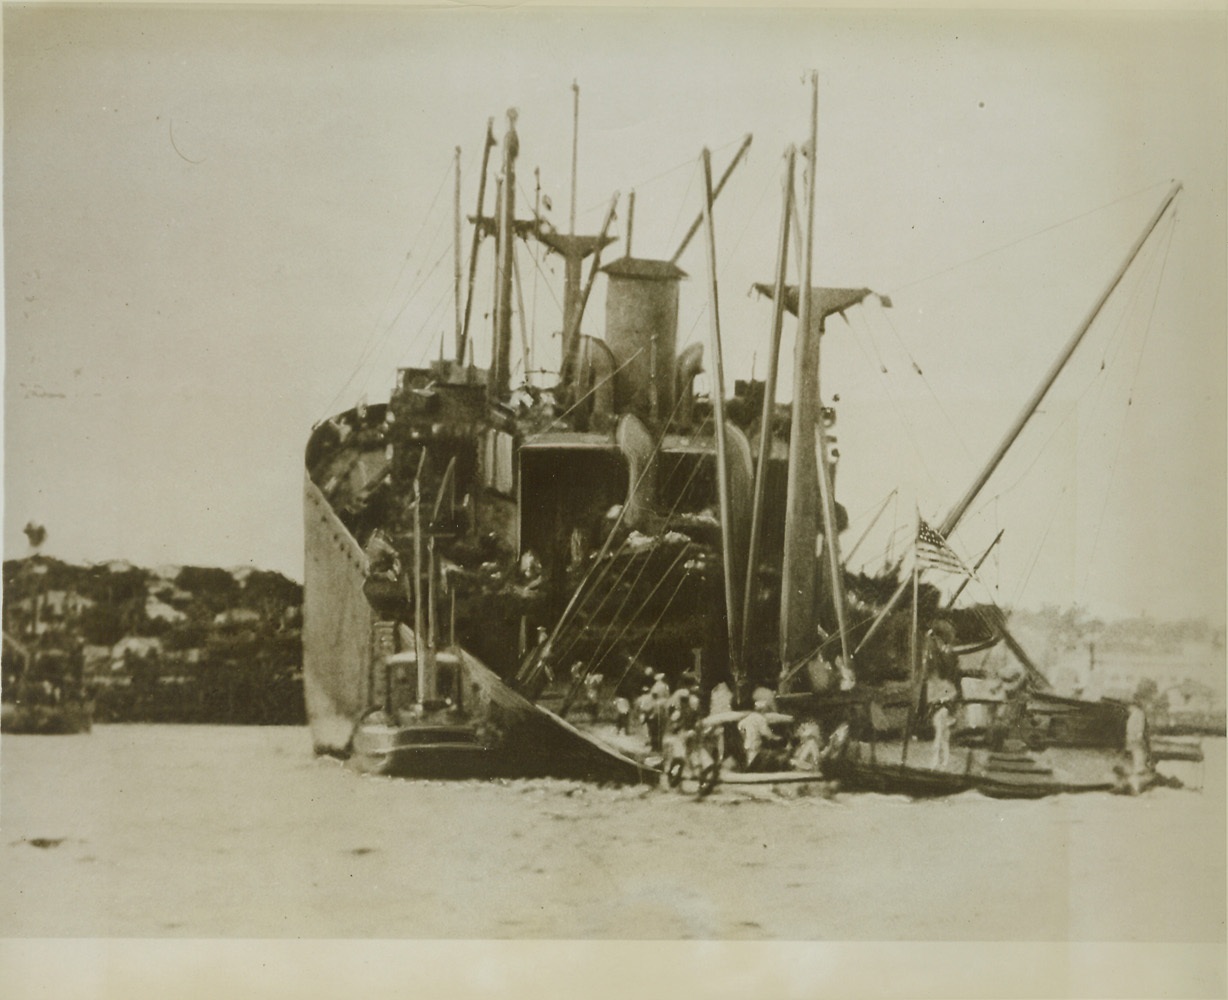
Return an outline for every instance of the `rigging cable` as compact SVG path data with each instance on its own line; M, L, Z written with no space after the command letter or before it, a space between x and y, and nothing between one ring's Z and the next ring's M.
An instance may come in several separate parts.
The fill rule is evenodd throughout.
M425 330L434 320L437 315L455 292L451 287L445 287L433 306L419 325L419 330ZM424 365L428 362L432 349L436 342L434 338L429 336L418 338L419 350L412 356L418 366ZM446 341L447 332L446 328L440 332L442 337Z
M1069 492L1069 485L1062 488L1052 505L1049 520L1035 548L1028 568L1014 594L1011 601L1012 606L1018 605L1021 597L1034 572L1056 517L1057 513L1061 506L1060 500Z
M325 416L329 416L339 403L377 345L381 345L390 332L391 323L396 323L394 318L380 337L380 316L385 313L408 267L413 251L406 253L394 281L390 287L384 302L373 321L373 326L358 360L350 374L328 405ZM410 247L417 244L430 219L440 196L452 175L453 165L451 159L441 181L433 196L417 230L409 242ZM421 273L421 264L418 271L411 280L411 285ZM428 245L433 245L437 234Z
M581 610L595 591L596 586L603 582L613 564L614 559L624 551L628 544L630 535L620 545L618 551L607 560L606 564L594 582L594 587L575 608L573 614L573 619L578 617ZM610 630L625 606L626 602L641 578L646 567L646 560L632 584L627 596L612 618L610 624L596 644L595 649L600 650L604 644ZM695 467L686 481L666 516L666 521L673 516L695 477L701 464L696 462ZM619 573L612 586L608 589L596 609L589 615L590 619L596 616L605 605L611 595L623 578L630 567L628 562ZM646 474L652 463L656 458L664 443L664 435L662 435L654 447L653 454L645 465L641 475ZM558 657L560 661L564 659L581 639L583 634L583 626L581 626L563 654ZM711 421L710 417L702 421L699 428L691 435L692 442ZM670 416L672 421L682 400L681 396L675 403L674 409ZM621 522L622 513L620 512L619 520L611 531L616 529ZM589 670L594 669L601 660L595 660ZM601 659L608 654L608 649Z
M526 444L536 440L553 429L585 400L607 382L611 380L637 357L642 353L645 348L641 347L610 373L605 376L579 397L566 409L560 414L552 419L547 426L527 437L525 441Z
M628 189L641 189L689 165L695 166L698 161L693 157L687 158L645 180L628 185ZM746 140L744 135L727 142L721 146L711 147L711 153L720 153ZM582 208L581 212L586 214L608 205L608 201L603 200Z
M1009 486L995 493L992 498L996 526L998 522L998 502L1002 496L1014 490L1027 476L1034 467L1058 433L1067 423L1072 415L1077 412L1088 393L1099 382L1099 391L1094 405L1098 404L1103 394L1105 381L1099 377L1104 368L1102 364L1092 379L1078 395L1026 468ZM1125 325L1125 318L1130 314L1130 308L1140 296L1145 283L1143 279L1159 257L1158 251L1153 251L1152 255L1142 269L1129 298L1127 308L1119 317L1114 326L1109 345L1106 345L1105 356L1107 356L1108 348L1116 342L1119 354L1126 338L1122 335ZM1035 570L1056 516L1058 505L1056 500L1047 526L1036 546L1027 569L1010 603L1017 604ZM1000 562L995 552L995 568L1000 580ZM1067 493L1068 485L1059 492L1058 500ZM1164 258L1166 259L1169 244L1165 243ZM996 583L993 590L1000 591L1000 584ZM986 507L972 517L974 518L983 513ZM1106 507L1109 493L1106 489L1105 500ZM973 576L984 587L984 582ZM1171 227L1169 233L1169 243L1171 243ZM1158 297L1158 285L1154 294ZM1135 377L1139 370L1136 364ZM991 603L997 604L991 597ZM1155 299L1153 296L1153 310Z
M647 606L668 577L688 553L685 544L636 610L629 616L622 630L613 642L598 656L594 654L587 668L575 678L561 705L560 713L564 713L578 692L580 686L589 675L597 671L606 658L619 644L638 616ZM628 590L621 604L595 646L595 650L601 650L614 624L635 591L639 575ZM579 640L584 630L582 625L577 631L577 637L569 647L568 652ZM686 579L685 571L678 581L675 593ZM639 576L647 569L647 560L644 560ZM614 588L610 588L606 594L612 593Z
M718 271L718 278L724 278L736 254L737 250L745 238L750 227L757 219L759 211L769 193L773 180L770 176L762 189L739 234L727 251L725 259ZM696 329L702 320L706 317L709 306L709 302L704 302L694 320L685 340L682 345L683 349L694 341Z
M954 437L959 443L966 456L971 460L973 457L965 439L930 382L924 374L923 370L905 344L894 323L885 310L879 310L897 341L908 357L911 366L937 404Z
M879 377L883 380L884 390L888 399L896 413L900 423L905 429L913 445L913 449L931 486L937 486L939 481L925 460L926 450L916 436L911 422L906 419L894 392L880 373ZM857 346L867 364L871 363L859 336L855 336L851 338ZM868 323L863 316L861 320L865 323L868 330Z
M637 609L631 613L620 633L610 645L604 649L600 657L594 655L593 666L589 669L596 669L618 645L640 615L646 608L664 580L673 570L684 555L689 554L689 548L692 543L689 539L673 562ZM609 634L631 597L648 567L648 559L644 559L622 602L612 617L610 622L595 646L595 650L601 650ZM666 522L676 513L677 509L699 470L701 463L697 461L682 489L679 493L666 516ZM620 573L619 581L624 574Z
M1084 398L1099 381L1100 388L1097 399L1103 394L1105 382L1100 379L1100 372L1106 370L1102 366L1075 399L1028 464L1010 485L999 490L994 494L995 498L1011 492L1024 480L1047 450L1050 444L1077 411ZM1110 345L1117 343L1119 354L1124 340L1124 331L1129 308L1122 311L1114 325L1110 338ZM1141 294L1142 282L1140 275L1131 292L1127 305L1132 305ZM1141 273L1155 261L1154 253Z
M687 204L687 200L699 174L700 168L700 161L692 159L692 171L688 180L687 186L679 202L677 211L667 239L667 245L673 245L679 227Z
M541 276L544 286L550 294L561 316L563 309L562 304L549 279L545 272L542 262L533 254L533 262L536 272Z
M1054 437L1061 428L1069 419L1072 414L1077 411L1079 404L1095 384L1096 381L1094 377L1083 390L1064 416L1045 443L1045 444L1037 455L1016 481L1005 491L1000 491L994 496L995 502L1003 492L1007 492L1017 486L1039 459L1040 456L1045 450ZM1048 536L1052 528L1058 505L1055 502L1054 508L1047 526L1037 546L1034 554L1032 558L1031 563L1027 572L1019 587L1018 593L1016 594L1015 601L1017 604L1018 597L1026 586L1038 562ZM830 636L820 643L816 651L816 652L820 653L834 642L837 637ZM1142 286L1141 277L1136 283L1135 288L1131 297L1131 303L1139 295ZM1123 320L1121 318L1115 326L1115 337L1122 327ZM1153 255L1148 266L1156 260L1156 252L1153 250ZM1064 496L1068 489L1068 487L1064 487L1059 496ZM889 392L888 393L889 398L894 404L895 402L894 396ZM852 626L856 628L867 623L864 621ZM799 664L794 664L789 667L790 671L799 666ZM889 546L891 541L897 533L897 531L893 531L892 536L889 540ZM918 452L919 456L925 454L918 448ZM1146 268L1144 268L1142 273L1146 273ZM862 350L863 356L865 356L864 348ZM1171 228L1170 230L1170 239L1171 237ZM855 338L853 339L857 340L860 338ZM904 529L908 529L906 525ZM810 659L808 657L803 659ZM1167 254L1167 248L1165 252ZM868 621L873 619L867 619ZM926 471L928 472L928 467ZM799 662L804 662L804 660Z
M1153 190L1157 187L1171 182L1164 180L1155 182L1143 188L1086 211L1051 224L1041 229L1005 244L932 273L897 286L890 291L891 295L959 269L1054 230Z
M1151 330L1156 306L1166 267L1178 216L1174 213L1168 232L1148 316L1130 384L1130 392L1126 406L1126 413L1122 420L1113 462L1109 466L1109 482L1105 490L1104 499L1093 536L1092 546L1088 558L1088 565L1079 591L1085 592L1091 573L1100 534L1116 474L1121 451L1125 438L1125 423L1129 418L1142 361Z

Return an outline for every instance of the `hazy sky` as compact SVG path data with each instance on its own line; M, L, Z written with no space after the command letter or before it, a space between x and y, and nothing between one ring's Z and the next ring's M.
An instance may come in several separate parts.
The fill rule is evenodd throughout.
M24 554L28 518L48 526L48 552L68 559L262 566L301 576L301 452L312 422L360 398L385 399L397 364L422 363L451 332L451 157L462 146L465 212L472 212L485 119L519 107L521 205L532 196L535 164L560 229L568 219L572 79L581 85L580 229L595 231L613 192L636 191L635 253L668 258L699 205L698 154L708 144L720 171L746 131L755 142L715 212L728 374L763 374L770 306L746 292L773 272L783 150L807 134L809 68L821 75L815 280L888 293L894 308L856 308L824 338L824 392L840 394L840 496L853 518L850 546L893 486L901 492L853 562L882 563L891 531L907 536L917 508L936 521L958 498L1053 358L1081 320L1176 177L1186 188L1048 400L952 542L971 557L1004 527L1007 532L984 574L1004 603L1080 602L1104 613L1223 614L1225 602L1226 127L1225 17L1221 14L1067 14L410 10L6 7L4 11L5 557ZM559 267L519 257L540 361L557 354ZM702 243L685 254L680 341L708 338ZM588 307L586 332L602 330L601 286Z

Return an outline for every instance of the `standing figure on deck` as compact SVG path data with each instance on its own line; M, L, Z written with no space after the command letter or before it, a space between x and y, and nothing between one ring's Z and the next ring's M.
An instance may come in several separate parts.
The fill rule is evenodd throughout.
M1138 794L1143 790L1152 774L1150 755L1149 737L1146 713L1139 699L1135 698L1131 703L1127 717L1125 739L1125 750L1130 759L1129 768L1126 774L1126 786L1130 794Z
M601 684L604 682L604 674L593 672L584 677L585 709L595 723L599 714Z
M669 688L663 673L657 673L650 694L651 701L647 718L647 724L650 746L654 752L660 752L663 747L663 740L668 711Z
M796 746L789 762L793 770L808 772L817 772L821 770L821 764L823 759L821 729L817 721L807 720L796 729Z
M709 695L709 715L714 716L731 712L733 707L733 693L726 682L720 681L711 691ZM736 731L736 726L732 723L724 723L716 726L714 732L715 753L717 760L723 761L727 756L729 740L733 738L732 732Z
M627 734L629 730L629 726L631 709L631 703L629 699L620 693L615 698L613 703L614 707L616 724L616 732L620 734Z
M952 714L948 702L938 702L935 707L931 719L934 733L933 740L933 753L932 768L944 771L950 764L950 745L952 721Z
M766 713L771 708L763 699L755 699L754 708L738 724L744 751L745 767L746 771L769 770L772 762L772 755L765 749L770 745L781 742L767 722Z
M951 737L954 720L955 704L958 694L957 686L944 677L930 677L926 683L926 696L931 709L931 722L933 730L933 753L931 766L935 769L944 770L949 766Z
M637 730L643 730L647 735L649 732L649 721L652 711L653 699L648 686L644 684L639 695L635 700L633 706L635 715L634 724Z
M1023 740L1027 709L1027 678L1022 668L1011 659L997 671L995 687L1000 691L1002 701L997 705L990 729L990 747L1000 750L1007 740Z

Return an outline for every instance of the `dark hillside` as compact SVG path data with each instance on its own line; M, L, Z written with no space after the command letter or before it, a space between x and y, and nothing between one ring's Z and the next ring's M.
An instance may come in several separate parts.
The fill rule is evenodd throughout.
M4 700L57 699L82 687L94 700L96 721L294 724L303 722L301 667L301 585L273 571L186 566L148 570L122 562L77 566L41 554L3 562Z

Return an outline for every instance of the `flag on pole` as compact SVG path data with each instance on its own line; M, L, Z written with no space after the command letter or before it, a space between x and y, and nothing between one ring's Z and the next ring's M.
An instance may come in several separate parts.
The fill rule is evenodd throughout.
M961 575L969 575L967 570L958 556L953 552L939 533L922 520L919 524L916 542L916 555L918 566L923 569L933 569Z

